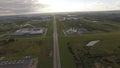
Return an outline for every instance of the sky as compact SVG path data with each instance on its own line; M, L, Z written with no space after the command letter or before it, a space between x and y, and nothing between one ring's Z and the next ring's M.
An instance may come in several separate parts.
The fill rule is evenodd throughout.
M24 14L39 13L43 13L58 12L67 12L82 11L101 11L116 10L120 10L120 0L0 0L0 15L9 15Z

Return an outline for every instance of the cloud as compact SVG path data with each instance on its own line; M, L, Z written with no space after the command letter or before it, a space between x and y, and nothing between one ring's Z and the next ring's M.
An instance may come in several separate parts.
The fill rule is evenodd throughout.
M120 0L108 0L110 1L106 0L0 0L0 15L14 14L18 14L31 13L36 13L40 12L38 13L47 12L55 12L58 11L56 12L64 11L62 12L67 11L94 11L109 10L120 10Z
M106 1L102 0L104 1L98 2L99 3L95 4L95 8L99 10L119 10L120 8L120 0L115 0L117 1L111 0L109 1L111 2Z
M85 3L85 2L81 4L80 6L83 6L81 7L84 11L88 11L89 10L90 11L120 10L120 0L116 0L116 1L115 0L109 0L109 2L107 0L96 0L97 1L87 2ZM83 8L82 7L83 7Z
M8 13L13 14L20 14L27 13L38 12L38 9L40 13L40 9L42 12L42 9L49 7L48 6L40 3L38 3L34 0L0 0L0 14L10 14Z

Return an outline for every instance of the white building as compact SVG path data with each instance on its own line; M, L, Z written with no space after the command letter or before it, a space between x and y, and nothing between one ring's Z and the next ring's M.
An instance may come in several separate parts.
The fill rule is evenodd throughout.
M77 29L71 28L65 31L68 35L69 34L77 33Z

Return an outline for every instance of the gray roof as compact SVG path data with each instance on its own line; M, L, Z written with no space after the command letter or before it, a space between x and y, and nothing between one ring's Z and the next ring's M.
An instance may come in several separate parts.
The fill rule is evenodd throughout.
M1 61L0 64L0 68L29 68L30 63L31 65L32 59L30 56L26 56L25 58L21 60L17 60L5 61Z
M44 29L42 28L23 28L25 29L20 29L13 33L13 35L31 35L36 34L40 34L44 33Z

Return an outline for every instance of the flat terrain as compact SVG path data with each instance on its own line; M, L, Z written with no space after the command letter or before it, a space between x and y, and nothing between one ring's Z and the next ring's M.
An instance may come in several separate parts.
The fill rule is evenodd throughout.
M63 62L62 67L65 68L67 67L72 68L76 68L73 66L76 66L78 62L78 65L82 68L91 68L96 66L93 63L97 62L103 64L103 68L105 66L109 66L109 64L112 66L116 67L115 68L119 67L119 60L118 60L120 56L119 50L120 51L119 47L120 47L119 43L120 39L119 40L120 36L120 33L110 33L112 34L107 35L109 34L101 34L91 35L75 36L70 37L70 36L65 37L61 37L60 40L61 46L59 47L61 47L60 51L61 49L61 52L62 64ZM86 48L86 44L91 41L93 41L94 40L100 40L100 42L96 44L92 47L91 48L89 51L89 52L88 54L88 49ZM69 45L72 49L72 53L69 49L68 47L68 43L69 41ZM69 65L70 64L72 65Z
M62 68L119 68L120 66L119 62L120 62L119 58L120 56L120 52L119 54L120 48L120 43L119 45L120 37L120 21L116 19L120 18L119 17L119 14L114 15L110 14L96 14L92 13L94 14L87 14L79 15L71 14L71 17L70 17L70 13L69 16L65 15L58 16L57 25L58 25L59 41L60 50L61 58L61 62ZM80 29L82 28L86 29L88 32L80 34L69 34L65 35L63 31L64 30L70 28ZM91 47L88 47L86 46L89 42L99 40L101 41L95 44L95 45ZM76 18L78 19L69 20L65 20L62 18L71 18Z
M34 58L38 58L38 68L120 68L120 19L120 13L106 12L88 12L84 13L76 13L56 14L55 17L51 16L47 16L49 20L47 21L43 21L45 20L40 21L44 16L23 17L16 17L5 19L0 19L0 60L3 61L14 60L20 59L27 55L27 56L31 56ZM39 35L23 36L11 36L12 33L19 29L24 28L30 28L32 27L43 27L47 28L47 32L43 34ZM93 46L89 46L91 47L86 46L88 43L95 40L99 40L100 41Z
M39 22L34 22L34 24L31 20L29 23L26 17L25 19L27 20L22 19L18 20L12 20L14 25L13 26L15 26L15 24L19 25L23 25L27 23L34 25L36 27L43 27L48 28L48 29L45 35L44 34L40 35L23 36L11 36L7 35L3 36L2 35L7 33L8 31L8 30L5 29L4 32L1 33L3 33L0 38L0 57L4 57L1 61L15 60L19 59L18 60L24 57L25 56L32 56L34 58L38 58L38 63L37 68L53 68L53 40L50 40L54 38L52 37L53 33L53 21L52 17L50 21L46 23L47 22L43 23L42 21L42 23L38 21ZM15 31L21 27L17 27L16 28L16 29L12 27L12 26L8 27L10 25L5 21L3 21L6 22L7 23L5 23L4 23L1 21L0 25L1 24L3 23L4 25L6 28L10 29L9 33L13 33ZM19 23L19 21L21 21L22 20L26 22ZM27 27L22 27L23 28L27 28L32 26L25 26ZM5 28L3 27L2 27L0 28ZM15 21L16 23L13 22ZM4 24L7 24L8 25L6 25ZM10 23L12 23L11 21ZM13 41L10 41L11 40Z

